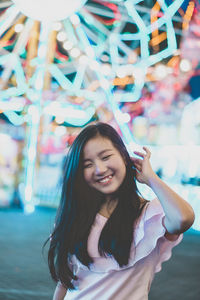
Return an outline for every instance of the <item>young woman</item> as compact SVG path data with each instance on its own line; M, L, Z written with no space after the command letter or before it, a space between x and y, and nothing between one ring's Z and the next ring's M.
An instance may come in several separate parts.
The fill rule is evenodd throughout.
M101 123L89 126L82 130L72 145L68 153L63 174L63 183L61 200L55 223L55 227L50 238L50 246L48 256L49 266L52 277L58 283L52 300L68 300L72 299L91 300L143 300L148 299L148 294L155 272L160 271L162 262L170 258L171 249L181 241L183 232L191 226L194 220L194 213L190 205L165 184L153 171L150 162L150 151L144 146L145 153L135 152L138 158L130 157L122 140L116 131L109 125ZM149 186L158 197L150 202L140 196L136 186L136 180Z

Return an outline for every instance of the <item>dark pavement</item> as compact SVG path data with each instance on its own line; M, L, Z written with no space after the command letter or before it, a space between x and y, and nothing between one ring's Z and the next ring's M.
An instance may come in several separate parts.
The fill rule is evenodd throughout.
M42 244L49 235L54 222L55 209L45 208L39 207L32 215L24 215L22 211L11 209L0 209L0 300L51 300L55 286L50 277L48 270L46 259L42 255ZM184 236L183 242L173 250L173 255L170 261L164 263L162 271L156 275L151 290L149 300L200 300L200 233L190 229Z

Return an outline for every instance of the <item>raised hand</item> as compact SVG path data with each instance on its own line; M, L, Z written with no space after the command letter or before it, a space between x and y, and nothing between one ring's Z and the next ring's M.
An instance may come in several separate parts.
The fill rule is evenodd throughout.
M147 154L141 153L143 152L134 151L135 154L142 158L135 158L133 157L131 158L136 169L136 178L140 183L144 183L148 185L150 185L150 179L156 175L151 166L150 161L151 152L150 151L147 147L143 147L143 148L146 153Z

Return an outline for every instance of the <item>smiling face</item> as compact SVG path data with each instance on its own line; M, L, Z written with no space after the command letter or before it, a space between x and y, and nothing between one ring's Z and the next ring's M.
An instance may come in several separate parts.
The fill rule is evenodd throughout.
M107 137L97 136L89 140L84 147L83 152L83 164L84 168L83 175L84 173L84 178L88 185L103 193L107 195L111 194L117 191L124 179L126 174L126 166L124 160L118 150L114 147L112 143Z

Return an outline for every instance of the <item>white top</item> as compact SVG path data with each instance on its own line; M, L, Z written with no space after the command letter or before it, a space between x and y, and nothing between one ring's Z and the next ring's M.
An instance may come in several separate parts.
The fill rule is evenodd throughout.
M182 234L174 241L170 241L164 237L165 231L163 224L164 211L158 199L157 198L146 204L137 222L135 232L134 242L132 243L128 265L121 268L113 257L101 257L98 251L98 241L102 230L108 219L98 213L91 230L88 240L88 251L94 262L89 269L84 265L73 255L70 260L70 263L74 273L78 277L78 281L72 281L77 290L67 292L64 300L139 300L147 300L151 284L155 273L160 271L162 262L168 260L171 256L171 249L175 246L182 240Z

